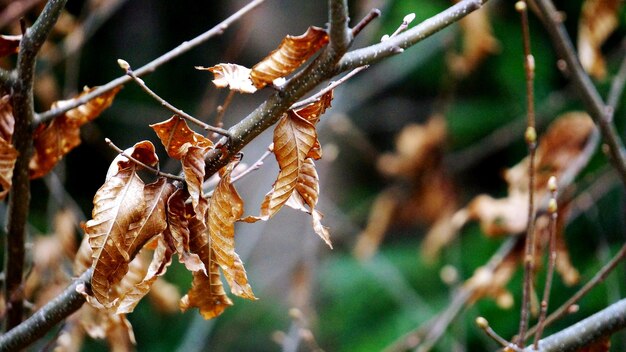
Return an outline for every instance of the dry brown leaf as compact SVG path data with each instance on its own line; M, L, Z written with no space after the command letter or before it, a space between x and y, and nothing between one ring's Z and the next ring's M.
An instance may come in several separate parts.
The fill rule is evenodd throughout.
M195 214L199 219L204 220L208 208L208 202L204 196L202 186L204 181L205 171L205 157L208 149L194 146L190 146L187 151L182 160L183 171L187 185L187 189L191 197L192 202Z
M225 293L219 273L219 266L215 260L215 255L210 243L210 237L208 229L203 221L198 220L196 216L191 216L189 219L190 241L190 247L191 251L199 256L207 269L208 275L201 271L193 272L193 276L192 287L184 297L180 300L180 307L183 311L195 307L199 309L201 315L206 319L211 319L220 315L227 308L233 304L229 297Z
M619 23L618 18L619 9L622 3L620 0L586 0L583 4L582 10L579 22L578 41L578 50L579 58L584 69L592 76L597 79L603 79L606 75L606 64L600 48L603 44L617 27Z
M156 281L153 283L148 296L153 306L160 312L173 314L174 313L179 312L179 301L181 298L180 293L176 285L170 283L161 277L157 277Z
M0 139L0 189L1 187L0 196L0 200L5 198L8 194L11 188L13 172L18 153L14 146L8 142L1 138Z
M253 84L250 78L251 73L251 69L240 65L227 63L221 63L211 67L203 67L197 66L196 69L203 70L208 70L214 74L213 84L218 88L229 88L230 90L237 91L241 93L254 93L258 89Z
M274 131L274 152L279 165L280 171L271 191L266 196L261 207L261 214L260 219L267 220L277 213L288 200L296 188L299 176L305 160L314 146L317 140L317 134L314 126L310 123L297 115L291 114L287 114L281 118Z
M299 67L318 51L322 47L328 43L328 36L325 30L321 28L310 26L302 36L286 36L277 48L273 51L265 58L253 67L250 77L254 85L259 89L279 78L287 76Z
M194 146L202 148L209 148L213 146L213 144L209 139L190 129L185 120L176 115L167 120L160 123L150 125L160 139L170 157L181 160L187 152L188 146Z
M10 95L6 95L0 98L0 138L4 139L7 142L11 143L14 130L15 119L14 118L10 101Z
M459 23L461 31L462 41L462 48L460 54L453 54L448 63L451 70L460 76L465 76L470 73L482 63L486 57L495 53L499 50L499 41L493 36L492 27L489 20L489 13L486 11L477 11L460 20Z
M319 193L319 178L312 158L307 158L303 163L298 178L295 190L286 203L289 207L311 214L312 218L312 223L314 231L321 237L330 248L332 248L332 244L330 240L330 235L327 227L321 224L321 220L324 216L314 207L317 205Z
M80 317L81 325L88 335L95 339L107 339L111 351L132 351L136 342L132 326L124 314L116 314L105 311L100 311L90 305L86 305L81 308Z
M189 193L183 189L178 189L175 193L171 195L168 201L167 215L168 221L168 227L166 233L166 240L171 241L171 246L175 249L181 263L183 263L188 270L193 272L198 271L202 271L206 274L206 269L197 254L191 253L189 246L189 223L188 218L194 215L186 213L185 200L189 198Z
M94 198L94 208L92 214L92 219L87 222L84 227L85 233L89 238L90 245L93 251L92 255L94 271L92 281L92 291L97 301L105 306L113 306L118 297L114 290L114 286L121 281L128 270L128 265L135 253L129 253L125 245L126 241L125 237L132 225L142 219L146 205L144 197L144 183L137 175L134 166L119 171L116 175L109 178L97 192Z
M20 43L22 36L20 35L0 35L0 57L3 57L14 54L19 52Z
M221 178L213 193L209 201L209 210L207 216L207 225L209 230L211 247L215 256L215 261L221 268L231 288L231 292L235 295L250 299L256 299L248 282L245 270L239 257L235 252L234 226L236 221L243 215L243 201L234 187L231 182L231 172L238 162L231 162L220 172Z
M156 154L154 146L150 141L142 141L137 143L133 147L125 149L123 154L119 154L111 163L106 175L105 179L108 179L116 174L120 170L130 167L134 167L138 170L142 170L143 166L136 164L125 155L129 155L133 158L149 166L154 167L157 165L159 160Z
M128 290L124 292L120 301L117 307L116 313L119 314L132 312L141 299L150 291L157 278L165 273L166 269L171 263L172 252L165 242L163 236L159 236L159 240L151 262L145 275L141 281L135 284Z
M107 108L111 105L117 93L121 88L116 88L77 107L57 117L48 124L40 124L33 134L35 150L29 166L31 179L42 177L50 171L58 162L66 154L81 143L80 136L80 127L96 118ZM96 87L90 89L86 88L82 93L73 99L55 102L52 106L52 108L62 107L70 104L84 95L94 90Z
M293 113L306 120L310 123L315 126L319 122L321 115L323 115L327 109L331 107L331 103L333 98L334 91L330 90L317 99L316 101L301 108L289 111L289 113Z
M353 250L354 256L360 260L368 260L377 252L386 232L390 227L399 206L399 199L396 195L394 189L390 189L382 192L377 196L370 210L367 225L363 232L358 236L356 244Z

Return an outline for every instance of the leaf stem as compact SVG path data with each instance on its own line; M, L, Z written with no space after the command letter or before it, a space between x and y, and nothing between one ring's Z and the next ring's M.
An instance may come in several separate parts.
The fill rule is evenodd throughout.
M182 110L177 108L166 100L162 98L147 86L144 81L137 76L127 62L123 60L118 60L121 66L126 69L126 73L133 81L139 85L141 89L167 109L189 121L201 127L205 130L210 131L229 137L229 133L227 130L209 125L190 115Z
M179 176L163 172L144 163L128 154L123 150L115 145L109 138L105 138L105 142L114 150L120 154L127 158L136 164L141 166L158 176L162 176L176 181L185 182L184 177Z

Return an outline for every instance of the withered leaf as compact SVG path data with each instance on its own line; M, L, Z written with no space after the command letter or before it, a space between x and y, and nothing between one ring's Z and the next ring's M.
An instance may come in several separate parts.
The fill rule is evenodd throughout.
M0 199L4 199L8 194L11 188L12 182L13 170L17 159L18 153L14 146L2 138L0 138Z
M243 264L235 252L234 226L236 221L243 215L243 201L234 187L231 182L231 173L237 162L231 162L220 172L221 178L212 195L209 201L209 211L207 215L207 225L209 230L211 247L215 255L215 262L220 266L226 277L231 288L231 292L236 295L251 299L256 299L249 284Z
M204 181L205 171L205 156L207 152L207 148L203 148L194 146L190 146L187 151L182 160L183 171L187 184L187 188L190 194L195 213L199 220L204 218L208 208L208 203L205 197L204 197L202 185Z
M156 154L154 146L150 141L142 141L137 143L132 147L124 150L124 154L118 155L111 163L106 175L105 180L116 174L120 170L133 166L138 169L142 169L142 166L134 163L125 155L128 155L137 160L149 166L153 167L157 165L159 160Z
M286 205L298 210L311 214L313 229L325 242L332 249L328 228L320 223L323 216L315 207L317 205L319 193L319 180L313 159L307 158L302 165L295 189L291 196L287 201Z
M35 151L29 165L31 179L42 177L50 171L58 162L66 154L81 143L80 136L80 127L98 117L104 110L110 106L113 101L116 94L122 88L116 88L77 107L57 117L48 124L40 124L33 134ZM62 107L73 102L96 88L86 88L82 93L73 99L55 102L52 106L52 108Z
M459 21L462 39L462 46L460 54L455 54L448 60L448 64L453 72L461 76L464 76L470 73L483 62L486 57L497 52L499 48L498 40L493 36L492 27L489 20L489 11L479 11L465 17Z
M166 239L172 242L172 246L175 249L181 263L183 263L188 270L193 272L198 271L203 271L206 275L206 269L203 264L198 255L190 252L189 241L190 232L188 227L189 223L188 218L195 215L187 213L185 205L185 200L189 198L189 193L183 189L178 189L175 193L170 196L167 205L168 228L166 234Z
M187 150L190 146L194 146L202 148L207 148L212 147L213 143L209 139L190 129L185 120L175 114L174 116L167 120L159 123L150 125L160 139L170 157L181 160L187 152Z
M92 218L85 224L84 228L93 252L92 256L94 271L92 282L92 291L97 301L105 306L112 306L117 298L117 294L113 291L115 285L120 282L128 271L128 264L135 253L129 253L125 245L126 241L125 237L132 225L142 219L146 205L144 197L144 184L137 175L134 166L121 170L115 175L109 178L97 192L94 198L94 206Z
M183 311L195 307L199 309L201 315L206 319L211 319L218 316L227 308L233 304L229 297L225 293L219 273L219 266L215 260L215 254L211 248L209 231L204 222L200 220L195 216L189 217L190 245L191 251L199 256L207 269L208 275L201 271L197 271L193 272L193 276L192 287L184 297L180 300L180 307Z
M232 90L242 93L254 93L258 89L253 84L250 78L251 73L251 69L240 65L227 63L221 63L211 67L201 67L197 66L196 69L203 70L208 70L214 74L214 80L212 81L217 88L229 88Z
M328 36L325 30L311 25L303 35L299 36L286 36L277 48L273 51L265 58L253 67L250 78L255 86L259 89L279 78L287 76L303 64L322 47L328 43Z
M141 299L148 293L158 277L164 274L167 268L171 263L172 252L165 242L163 236L159 236L158 245L154 252L152 260L145 275L141 281L133 285L131 289L124 292L116 311L117 314L132 312Z
M13 54L18 53L19 49L20 42L22 37L21 35L0 35L0 57L4 57Z
M593 121L586 113L576 112L571 112L562 115L552 123L544 135L540 138L536 153L535 196L540 202L546 195L548 179L553 176L560 180L567 176L572 179L587 162L590 156L584 153L586 144L594 129ZM525 231L528 214L527 204L529 195L528 182L528 157L505 172L505 178L508 184L508 197L500 199L495 199L487 195L479 195L464 209L457 213L456 217L462 217L466 220L479 220L484 233L488 235L516 234ZM458 224L463 226L464 221Z
M622 1L616 0L586 0L583 4L581 15L579 22L578 41L578 50L579 58L584 69L592 76L598 79L603 79L606 75L606 66L604 58L601 51L601 47L618 25L618 14Z
M281 118L274 131L274 151L280 170L278 177L274 184L273 188L266 196L261 207L261 219L266 220L275 215L286 202L294 191L305 160L313 148L317 140L317 134L315 128L312 124L300 117L294 114L287 114Z
M11 143L14 130L15 121L12 110L12 107L10 103L10 95L6 95L0 98L0 138L4 139L7 142Z

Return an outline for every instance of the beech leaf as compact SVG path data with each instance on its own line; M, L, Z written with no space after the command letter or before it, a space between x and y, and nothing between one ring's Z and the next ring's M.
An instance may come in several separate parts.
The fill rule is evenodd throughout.
M298 68L312 56L322 47L327 44L329 39L325 30L318 27L310 26L305 33L299 36L287 36L283 39L278 48L273 51L265 58L253 67L250 77L254 85L259 89L279 78L287 76Z
M106 176L107 179L115 175L118 171L132 166L137 168L138 170L144 168L140 165L136 164L125 155L129 155L135 159L149 166L154 167L157 165L159 160L156 154L154 146L151 142L147 141L137 142L133 147L124 150L124 154L118 155L111 163Z
M6 95L0 98L0 138L4 139L7 142L11 143L14 130L15 119L14 118L11 104L10 103L10 95Z
M221 178L214 191L212 196L209 201L209 211L207 217L207 225L209 230L211 246L215 254L215 262L220 266L226 277L233 294L251 299L256 299L248 282L243 264L235 252L234 224L243 215L243 201L234 187L231 182L231 172L238 162L231 162L221 171Z
M116 88L77 107L57 117L48 124L40 124L33 134L34 142L34 153L29 165L30 171L30 178L33 179L41 177L48 173L64 156L81 143L80 136L80 127L98 117L104 110L110 106L113 101L116 94L122 88ZM52 108L58 108L70 104L84 95L94 90L95 88L87 88L78 96L70 100L58 101L52 104Z
M168 207L167 209L168 225L166 239L171 240L172 244L178 255L180 263L183 263L188 270L193 272L198 271L202 271L207 274L206 269L203 264L198 255L190 252L189 241L190 232L189 229L189 217L194 216L192 211L190 215L186 212L185 201L189 197L189 193L183 189L178 189L175 193L171 195L167 203Z
M225 293L219 272L219 266L215 260L215 254L210 244L210 238L209 231L204 221L199 220L195 215L189 218L189 243L191 251L199 256L207 269L208 275L200 271L193 272L193 277L192 286L186 295L181 298L180 305L181 310L185 311L190 308L194 307L198 308L204 319L211 319L220 315L227 308L233 304L229 297Z
M2 138L0 138L0 188L1 186L0 195L0 200L5 198L8 194L11 188L12 182L13 170L17 159L18 153L14 146Z
M196 69L203 70L208 70L214 74L213 84L218 88L229 88L232 90L242 93L254 93L258 89L253 84L250 78L251 73L251 69L240 65L227 63L221 63L211 67L203 67L197 66Z
M622 1L618 0L586 0L583 4L581 15L579 22L578 47L579 58L584 69L592 76L597 79L603 79L606 75L606 64L600 48L617 27L619 23L618 14Z
M203 194L203 190L202 186L204 181L205 171L205 156L207 152L207 148L202 148L194 146L190 146L187 151L182 160L183 171L187 184L187 188L191 198L195 214L199 219L203 220L206 214L208 207L208 203Z
M489 11L478 11L458 21L461 32L462 47L460 54L453 54L448 63L452 71L461 76L465 76L475 70L488 56L497 52L500 48L498 40L493 35L492 27L489 20Z
M182 159L190 146L194 146L204 148L208 148L213 146L213 144L209 139L198 133L190 129L185 120L175 114L170 119L150 126L155 132L164 146L169 156L178 160Z

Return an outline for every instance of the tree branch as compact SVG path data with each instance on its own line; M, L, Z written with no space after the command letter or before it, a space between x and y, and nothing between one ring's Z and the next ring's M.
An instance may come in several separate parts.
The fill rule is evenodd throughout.
M593 83L580 64L570 38L561 20L561 17L550 0L537 0L536 3L542 14L544 20L543 23L559 56L567 63L567 69L570 75L571 80L577 87L577 91L591 117L599 128L604 141L608 146L611 162L616 169L624 186L626 186L626 163L620 152L623 148L623 144L616 131L612 121L612 108L605 105L596 88Z
M23 309L23 286L24 250L26 230L26 224L29 212L30 198L29 164L33 149L32 124L34 118L33 103L33 87L36 58L40 49L61 13L67 0L50 0L32 27L26 30L21 40L16 69L14 71L15 80L11 80L11 101L15 123L13 139L15 147L19 154L13 170L12 185L9 201L8 222L8 229L5 264L5 288L4 293L7 306L6 318L6 328L9 329L17 325L22 321Z
M85 300L84 296L76 290L80 285L84 285L88 289L92 274L92 269L89 269L84 273L59 295L49 302L33 315L26 320L20 325L0 336L0 351L17 351L26 347L43 336L58 323L76 311L84 304Z
M181 55L212 38L223 33L227 28L244 15L265 1L266 0L254 0L214 27L200 35L189 41L184 42L175 48L134 71L135 75L139 77L152 72L162 65ZM98 88L67 105L38 114L35 120L35 124L39 124L48 121L101 95L109 91L130 81L132 78L127 75L123 75Z
M617 331L626 327L626 299L622 299L599 312L555 334L545 338L539 342L539 351L544 352L563 352L576 351L585 346L586 346L604 336L608 336ZM530 346L523 351L537 351Z
M283 89L275 93L240 122L229 129L232 138L227 142L224 138L219 142L226 148L211 150L208 155L204 174L209 177L226 164L231 157L236 154L247 144L262 132L277 122L290 106L320 83L340 73L368 64L378 62L387 57L398 53L403 49L414 45L462 18L482 6L483 2L479 0L463 0L444 11L428 19L409 30L384 42L350 52L346 54L327 49L312 63L305 69L297 74L285 84Z
M329 44L329 48L335 52L344 54L346 52L352 41L352 33L348 26L349 18L347 0L329 0L329 17L330 21L329 36L330 37Z

